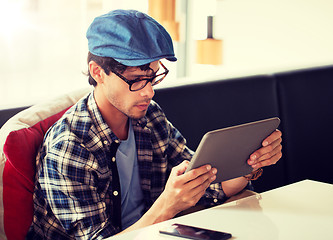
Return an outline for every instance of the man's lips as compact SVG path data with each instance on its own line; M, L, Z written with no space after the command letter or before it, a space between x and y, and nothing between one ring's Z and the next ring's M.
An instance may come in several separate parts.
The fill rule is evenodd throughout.
M142 111L146 110L148 107L150 103L141 103L134 105Z

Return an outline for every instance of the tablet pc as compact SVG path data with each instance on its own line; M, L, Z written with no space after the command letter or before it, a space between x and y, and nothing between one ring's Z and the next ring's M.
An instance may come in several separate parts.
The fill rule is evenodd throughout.
M274 131L276 130L280 123L280 119L276 117L262 120L239 125L216 130L208 132L204 135L186 171L186 172L206 164L209 164L213 167L217 168L217 174L216 179L212 182L215 183L220 182L246 175L253 171L252 167L246 162L251 154L262 146L262 141Z

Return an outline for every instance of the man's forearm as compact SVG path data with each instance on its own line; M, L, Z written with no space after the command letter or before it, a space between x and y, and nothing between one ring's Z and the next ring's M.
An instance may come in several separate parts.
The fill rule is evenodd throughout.
M244 189L247 186L248 182L244 177L240 177L238 178L237 178L222 182L222 188L227 197L230 197L238 193Z
M178 212L172 213L171 209L166 205L166 201L164 201L164 198L163 193L155 202L149 210L135 223L126 229L121 232L122 233L128 232L131 231L145 227L156 223L168 220L174 217Z

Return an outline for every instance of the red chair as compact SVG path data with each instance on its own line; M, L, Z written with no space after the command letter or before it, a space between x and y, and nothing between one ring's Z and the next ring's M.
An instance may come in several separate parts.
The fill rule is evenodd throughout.
M33 200L32 200L34 188L35 168L35 162L36 154L42 142L45 133L65 112L69 108L85 95L93 89L87 88L75 91L44 103L37 104L17 114L7 121L0 130L0 239L5 240L24 240L32 221L33 213Z

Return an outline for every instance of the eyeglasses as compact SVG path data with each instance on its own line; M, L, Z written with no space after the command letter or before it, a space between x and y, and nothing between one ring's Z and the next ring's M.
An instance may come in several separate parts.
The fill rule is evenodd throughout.
M133 80L129 80L119 73L114 71L111 71L115 74L125 82L129 85L129 90L132 91L137 91L143 89L149 82L154 86L161 82L166 76L168 74L169 70L163 65L161 61L159 61L159 63L163 68L165 71L152 77L143 77L137 78Z

